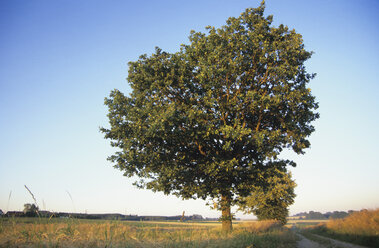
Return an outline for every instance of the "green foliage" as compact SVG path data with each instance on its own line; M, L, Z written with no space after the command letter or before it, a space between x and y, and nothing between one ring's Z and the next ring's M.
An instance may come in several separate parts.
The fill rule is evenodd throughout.
M128 177L137 176L142 180L135 182L137 186L179 196L183 198L224 199L229 202L225 206L233 205L242 196L248 196L251 186L263 183L266 179L258 177L266 170L272 168L284 168L295 163L291 161L277 158L283 148L290 148L298 154L311 145L306 138L315 130L311 124L319 115L313 111L319 107L306 84L315 76L306 72L304 62L311 57L311 52L305 51L301 35L283 25L272 27L272 16L263 17L265 6L263 2L260 7L247 9L238 18L230 17L222 28L207 27L207 33L191 31L188 45L182 45L180 51L175 53L167 53L158 48L152 56L142 55L137 61L129 63L128 81L133 89L129 97L115 88L105 102L109 109L110 128L100 129L118 150L109 160Z
M295 196L294 189L296 187L296 183L291 178L291 174L277 169L266 171L267 176L263 176L266 178L266 183L258 186L252 186L250 195L242 199L239 204L241 210L243 210L247 213L252 213L257 216L259 220L263 220L272 219L277 220L284 224L286 223L286 219L288 215L288 206L293 204Z
M348 212L342 211L332 211L334 212L329 212L325 214L324 214L327 218L332 219L339 219L347 217L349 214Z
M319 212L311 211L309 213L305 215L306 217L306 219L313 219L318 220L327 219L327 217L323 214Z

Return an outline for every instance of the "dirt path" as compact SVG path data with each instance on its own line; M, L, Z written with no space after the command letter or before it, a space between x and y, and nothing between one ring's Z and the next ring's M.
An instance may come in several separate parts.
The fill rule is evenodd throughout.
M297 236L301 238L300 239L297 243L297 248L326 248L326 247L316 242L310 240L306 238L302 235L298 233L297 232Z
M308 239L302 235L298 233L296 233L299 238L300 236L300 240L297 243L297 248L368 248L366 247L357 245L340 241L329 238L314 234L311 234L320 239L326 240L326 245L324 245Z

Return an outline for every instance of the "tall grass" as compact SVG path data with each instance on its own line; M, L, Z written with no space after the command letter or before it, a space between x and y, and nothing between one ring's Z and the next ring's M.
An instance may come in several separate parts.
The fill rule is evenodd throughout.
M318 234L332 238L367 246L372 247L379 247L379 209L374 210L363 210L352 214L342 219L335 219L310 229L310 232Z
M0 220L0 247L284 247L295 247L296 237L286 228L279 227L278 223L272 222L264 222L246 223L236 226L233 232L227 235L223 234L220 225L175 224L142 222L100 221L79 220L71 219L55 219L42 221L35 218L17 218L12 220L4 218Z
M340 219L332 220L326 224L327 228L337 233L354 235L373 236L379 236L379 209L374 210L361 210L363 211L353 213L344 219Z
M282 226L282 225L279 221L273 220L266 220L262 221L258 221L241 223L238 228L251 233L261 233L271 231L276 229L280 229Z

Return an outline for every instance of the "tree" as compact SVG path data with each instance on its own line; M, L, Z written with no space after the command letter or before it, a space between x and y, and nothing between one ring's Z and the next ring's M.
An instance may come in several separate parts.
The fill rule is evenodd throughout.
M101 128L106 138L111 140L111 145L120 149L108 159L128 177L137 176L141 179L134 184L139 187L176 195L185 199L191 198L214 199L219 200L223 230L230 231L232 227L232 218L230 207L249 194L251 185L258 184L258 175L269 168L283 168L289 165L295 166L293 161L277 158L284 148L290 148L300 154L311 145L307 138L315 129L310 123L319 116L314 111L318 106L306 85L315 76L306 72L304 62L311 57L311 52L305 51L301 35L285 26L271 27L273 16L263 17L265 5L263 1L260 7L247 9L238 18L230 17L222 28L207 27L207 33L191 31L188 45L182 45L180 51L175 53L167 53L158 48L151 56L143 55L135 62L129 62L128 81L133 91L128 97L115 88L105 100L109 110L108 116L111 128Z
M321 212L317 212L311 211L306 215L306 219L314 219L318 220L322 219L326 219L326 218Z
M274 219L279 221L284 225L287 221L287 217L289 212L288 207L289 205L293 204L295 196L294 189L296 187L296 183L291 178L291 174L274 168L274 171L270 171L266 177L265 183L258 186L252 186L250 195L242 200L239 204L241 210L242 210L246 213L253 213L260 220Z
M25 216L32 217L34 217L38 215L39 208L34 204L26 203L25 205L24 203L24 208L23 213L24 211Z

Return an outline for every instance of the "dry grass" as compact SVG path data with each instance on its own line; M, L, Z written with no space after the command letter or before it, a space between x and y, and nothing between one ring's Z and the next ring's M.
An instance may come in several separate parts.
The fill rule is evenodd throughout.
M61 223L20 223L7 225L6 230L0 233L0 245L9 245L21 247L25 246L38 245L53 247L59 246L60 247L102 247L119 246L126 244L133 246L148 246L154 243L160 242L164 240L171 240L175 241L179 239L183 240L187 240L191 235L195 235L201 239L205 238L209 238L209 229L204 232L203 228L196 227L178 228L174 226L165 227L155 226L141 226L127 225L130 223L110 222L92 222L72 220L68 220Z
M330 220L332 221L326 223L326 227L331 230L337 233L346 234L362 235L369 236L379 236L379 209L374 210L363 210L359 212L356 212L350 215L343 219Z
M337 219L331 220L325 223L304 230L305 233L313 233L339 240L353 243L370 247L379 247L379 209L374 210L363 210L359 212L356 212L342 219Z
M292 234L292 233L284 228L280 228L276 222L261 222L245 223L235 226L234 232L227 235L223 235L219 224L212 223L208 224L194 224L164 223L105 221L71 220L73 219L62 220L56 219L51 221L38 219L3 219L0 223L0 247L250 247L295 247L296 238Z
M264 221L244 222L243 221L240 225L239 223L239 228L245 231L252 233L259 233L266 232L281 228L281 226L282 226L280 222L275 220L266 220Z

